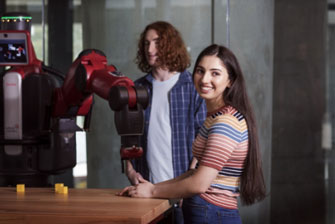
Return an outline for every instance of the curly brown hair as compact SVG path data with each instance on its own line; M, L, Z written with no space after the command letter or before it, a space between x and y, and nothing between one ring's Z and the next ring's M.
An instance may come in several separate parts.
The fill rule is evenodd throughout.
M169 23L162 21L157 21L146 26L144 30L141 34L138 44L137 56L135 61L141 71L147 73L152 71L152 66L149 65L146 59L145 39L146 33L150 30L155 30L159 36L157 49L158 51L158 56L157 65L172 72L172 71L176 71L181 72L190 66L190 57L187 51L183 40L178 30Z

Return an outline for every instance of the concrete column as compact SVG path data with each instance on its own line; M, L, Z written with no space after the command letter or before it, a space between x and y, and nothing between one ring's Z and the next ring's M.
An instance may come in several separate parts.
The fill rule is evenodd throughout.
M332 124L332 145L331 150L326 151L326 159L327 167L326 165L327 172L325 176L326 180L327 216L327 224L335 223L335 200L334 202L335 196L335 162L334 164L335 158L335 87L334 89L335 83L335 10L335 5L333 2L332 6L333 6L332 10L327 14L329 15L328 22L328 43L327 47L328 53L328 84L327 88L328 92L328 110L331 126Z
M73 17L73 6L72 8L73 0L61 0L59 1L49 1L48 6L48 56L49 62L45 63L52 67L60 71L65 75L70 67L72 63L72 50L73 42L72 37L73 29L72 31ZM70 187L74 186L72 171L72 169L70 169L59 175L53 175L53 182L62 182L66 185Z
M3 15L6 11L6 0L0 0L0 16L4 16ZM1 25L1 20L0 23Z
M281 223L290 224L303 223L314 224L325 223L325 198L323 150L321 148L321 131L322 121L325 110L325 100L326 54L325 49L327 0L277 0L275 4L274 80L273 103L273 132L271 206L271 223Z
M4 16L3 15L6 11L6 0L0 0L0 16ZM5 67L0 67L0 73L4 71L5 69ZM0 23L1 25L1 21Z
M73 44L72 35L73 31L72 27L73 23L73 0L59 0L57 1L52 1L48 2L48 40L48 46L49 48L48 53L49 65L54 68L66 74L72 63L72 48Z

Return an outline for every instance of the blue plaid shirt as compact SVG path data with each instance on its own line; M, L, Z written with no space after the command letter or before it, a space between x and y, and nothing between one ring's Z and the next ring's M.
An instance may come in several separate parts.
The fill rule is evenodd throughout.
M171 90L169 94L170 112L170 118L172 138L172 156L174 173L174 177L176 177L187 171L189 168L190 163L192 159L192 143L202 124L206 117L206 103L196 92L192 79L192 75L186 70L181 73L177 82ZM149 94L149 104L145 111L145 125L144 134L141 139L141 143L144 150L144 155L140 158L135 160L133 163L137 172L139 172L145 179L149 180L149 172L146 157L147 138L152 98L152 84L154 77L150 74L148 74L143 77L135 81L135 85L145 86Z

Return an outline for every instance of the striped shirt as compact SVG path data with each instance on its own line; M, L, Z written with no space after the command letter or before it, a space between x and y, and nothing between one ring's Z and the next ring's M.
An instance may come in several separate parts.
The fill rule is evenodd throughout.
M214 113L208 114L208 115L198 135L193 144L193 154L198 160L198 165L211 167L218 170L218 174L207 191L199 196L207 201L218 206L231 209L237 209L237 198L239 195L239 186L240 180L248 150L248 130L246 121L241 113L231 106L225 106Z

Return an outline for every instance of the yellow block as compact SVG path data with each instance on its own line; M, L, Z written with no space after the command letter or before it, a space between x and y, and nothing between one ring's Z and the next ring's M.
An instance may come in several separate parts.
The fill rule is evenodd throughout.
M68 194L68 187L66 186L64 186L60 188L59 193L66 194Z
M56 183L55 186L55 192L57 193L61 193L59 192L60 190L60 189L64 187L64 184L62 183Z
M25 185L23 184L17 184L16 187L16 191L19 192L25 192Z

